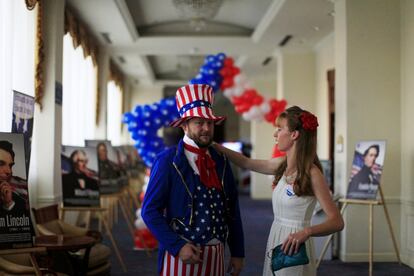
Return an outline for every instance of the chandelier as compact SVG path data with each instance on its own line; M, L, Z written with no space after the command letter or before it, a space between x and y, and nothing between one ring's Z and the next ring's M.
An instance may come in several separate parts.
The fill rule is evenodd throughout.
M206 25L206 18L210 19L214 17L217 13L223 1L224 0L174 0L172 1L178 12L179 10L180 15L186 19L190 20L190 25L194 30L199 31L203 30Z

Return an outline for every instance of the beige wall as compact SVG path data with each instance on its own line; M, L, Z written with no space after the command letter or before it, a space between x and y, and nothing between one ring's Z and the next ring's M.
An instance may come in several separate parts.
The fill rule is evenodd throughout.
M273 138L274 128L272 124L265 122L251 122L251 130L252 158L259 159L271 159L272 151L275 141L274 136ZM264 75L251 79L252 85L258 92L258 93L267 98L276 98L276 70L271 70L267 75ZM263 198L271 198L271 189L272 177L256 173L251 173L251 196L256 199Z
M414 49L414 2L410 0L403 0L401 6L401 70L401 131L401 199L402 203L401 212L401 250L403 262L414 268L414 174L414 128L412 120L412 108L414 105Z
M369 0L363 1L335 1L335 35L336 75L337 79L336 88L336 134L344 137L344 151L335 153L335 180L336 190L344 195L347 186L354 149L356 142L362 140L387 140L387 148L381 185L383 189L397 239L399 241L400 223L400 194L401 190L400 179L401 157L400 96L400 13L398 1L385 1ZM368 261L368 254L368 207L359 205L349 205L344 216L346 226L341 235L341 258L346 261ZM388 261L395 260L392 244L383 212L380 208L375 208L374 225L374 256L377 261Z
M316 100L315 95L315 55L312 51L304 52L290 52L282 51L278 57L278 88L282 91L278 91L278 95L286 100L289 106L296 105L311 112L315 112L315 104Z
M131 95L130 93L131 100L131 104L132 108L138 105L151 104L158 101L163 98L163 86L161 85L135 85L131 90Z

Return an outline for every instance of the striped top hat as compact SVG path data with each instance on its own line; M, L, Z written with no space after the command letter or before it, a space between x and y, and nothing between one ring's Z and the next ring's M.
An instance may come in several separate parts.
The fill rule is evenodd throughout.
M180 118L172 122L169 126L178 127L185 121L191 118L195 117L209 119L214 120L216 124L220 124L227 118L223 116L214 116L212 109L212 105L214 98L212 87L208 85L204 84L188 84L178 89L176 93L176 100L177 108L180 114Z

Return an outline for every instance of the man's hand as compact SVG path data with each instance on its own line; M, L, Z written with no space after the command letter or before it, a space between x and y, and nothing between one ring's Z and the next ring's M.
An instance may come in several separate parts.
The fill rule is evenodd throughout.
M8 207L13 203L13 199L12 197L13 193L13 189L11 185L8 182L4 181L0 184L0 202L4 205L2 206Z
M244 265L244 258L231 257L230 261L228 266L227 273L229 273L234 276L236 276L240 275L240 273Z
M201 263L200 254L200 249L194 245L190 243L186 243L181 249L179 252L179 258L186 264L194 264Z

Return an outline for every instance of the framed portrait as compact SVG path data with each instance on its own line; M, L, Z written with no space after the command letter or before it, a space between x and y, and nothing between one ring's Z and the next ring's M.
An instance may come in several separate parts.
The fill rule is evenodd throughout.
M122 176L122 172L120 167L118 164L118 160L116 152L112 146L110 141L106 140L84 140L87 147L95 148L97 156L98 170L98 174L100 182L100 194L107 194L119 192L120 189L125 182Z
M78 206L95 207L100 205L100 193L98 171L97 156L95 148L89 147L84 147L62 146L61 158L62 180L62 193L64 206Z
M381 180L385 155L386 146L386 142L382 140L378 141L359 141L356 145L352 165L347 194L346 198L355 199L369 199L374 200L376 199L378 190Z
M0 248L3 249L33 247L33 240L34 232L33 225L31 220L28 187L26 170L24 134L14 133L0 133Z

